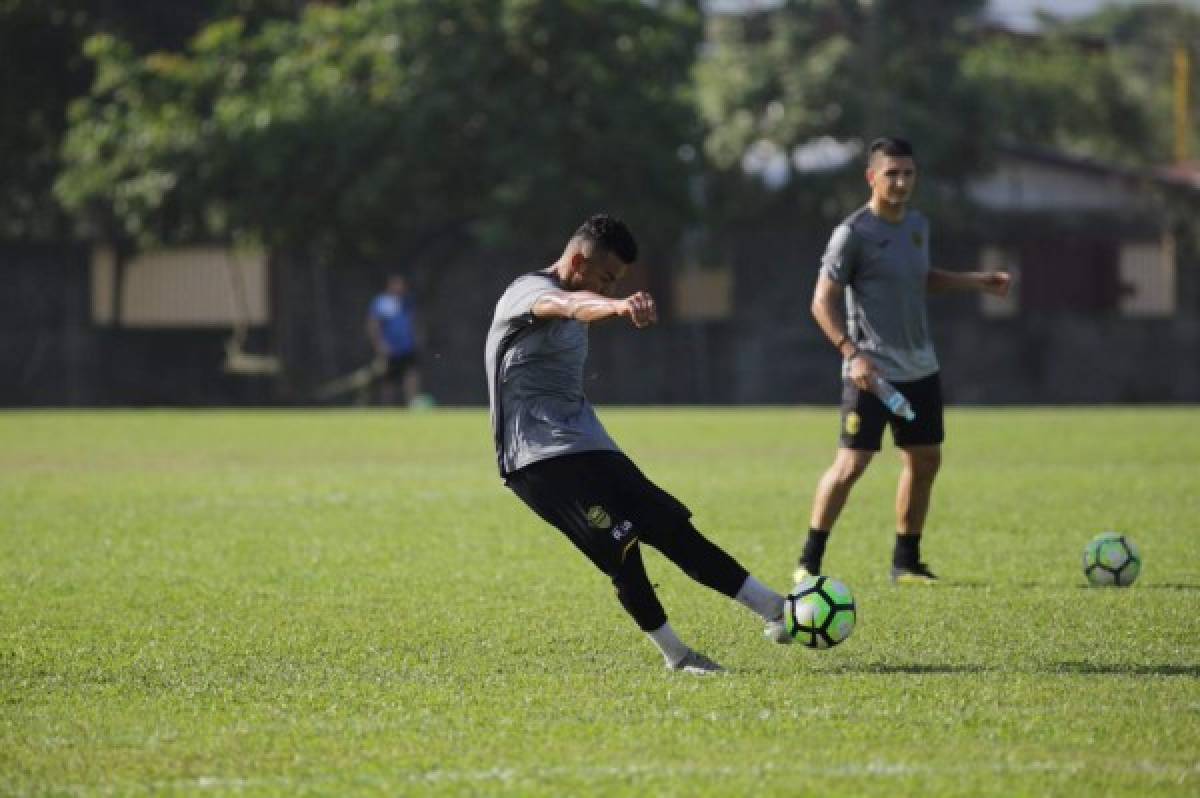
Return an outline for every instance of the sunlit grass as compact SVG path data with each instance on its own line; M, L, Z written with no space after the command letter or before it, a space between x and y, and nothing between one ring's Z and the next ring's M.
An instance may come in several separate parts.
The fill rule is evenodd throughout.
M947 582L934 589L896 589L887 580L897 459L886 449L859 485L829 547L826 568L855 589L861 619L852 639L827 653L772 646L745 609L694 584L653 552L647 565L679 633L732 671L712 680L672 675L621 610L606 579L504 489L495 474L484 412L203 412L9 413L0 415L0 794L124 795L173 793L443 795L1193 795L1200 789L1200 529L1200 410L1054 410L954 410L924 553ZM814 483L834 451L837 418L831 410L619 410L601 411L611 431L650 477L691 506L697 525L765 581L783 588L801 542ZM1132 589L1086 589L1078 563L1085 542L1106 528L1132 535L1146 560Z

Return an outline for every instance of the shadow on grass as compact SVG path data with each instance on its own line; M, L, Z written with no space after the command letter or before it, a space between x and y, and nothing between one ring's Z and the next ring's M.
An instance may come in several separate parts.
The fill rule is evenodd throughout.
M1127 586L1121 587L1109 585L1094 586L1082 581L1073 581L1069 583L1057 582L1027 582L1019 583L1018 587L1022 589L1073 589L1083 591L1093 591L1101 593L1119 593L1126 592L1131 589L1137 590L1186 589L1200 589L1200 586L1184 585L1138 585L1134 587Z
M1027 581L1016 583L979 581L975 580L953 580L941 579L936 586L926 587L906 587L905 590L917 591L918 589L933 590L953 590L957 589L972 590L1011 590L1015 589L1026 590L1061 589L1067 587L1089 587L1085 584L1067 584L1060 582L1039 582Z
M1200 590L1200 585L1181 583L1159 583L1155 584L1136 584L1127 588L1115 588L1111 586L1076 585L1080 590L1090 590L1105 591L1116 590L1118 591L1127 589L1137 591L1157 590L1178 591L1196 591Z
M990 667L978 664L947 665L941 664L928 664L910 663L906 664L880 663L862 663L864 664L847 665L838 669L847 672L885 674L909 674L913 675L940 674L954 675L959 674L982 673L992 670Z
M1046 670L1057 673L1073 673L1087 675L1171 676L1200 677L1200 665L1192 664L1181 665L1171 664L1102 664L1074 661L1052 663Z
M1027 581L1016 583L1015 587L1023 590L1036 589L1052 589L1073 588L1081 590L1120 590L1112 587L1097 587L1081 582L1042 582ZM926 589L1011 589L1014 585L1007 583L961 580L940 580L936 588ZM1200 584L1180 583L1155 583L1153 584L1136 584L1130 588L1134 590L1200 591Z

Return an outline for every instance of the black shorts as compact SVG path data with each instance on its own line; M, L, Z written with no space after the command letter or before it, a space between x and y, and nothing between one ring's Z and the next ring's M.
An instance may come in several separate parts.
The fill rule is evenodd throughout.
M402 379L411 371L416 368L418 359L416 352L410 352L402 355L389 356L387 360L387 368L383 375L385 379L392 380L398 380Z
M599 451L560 456L535 463L509 474L507 486L543 519L560 530L598 567L610 576L614 574L633 545L640 540L655 547L661 536L672 535L692 514L687 507L647 479L626 455L618 452Z
M916 416L912 422L891 414L879 399L872 393L858 389L850 379L843 379L840 444L842 448L872 451L880 451L884 427L890 424L895 445L901 447L942 444L944 438L943 401L939 372L912 382L896 382L892 384L909 400Z

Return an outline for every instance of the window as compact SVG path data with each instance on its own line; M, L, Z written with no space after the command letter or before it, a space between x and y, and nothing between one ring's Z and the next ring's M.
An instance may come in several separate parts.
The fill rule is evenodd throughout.
M1176 310L1176 291L1175 278L1176 268L1174 239L1165 235L1162 242L1136 243L1125 244L1121 248L1119 260L1119 271L1121 283L1120 312L1125 316L1149 318L1173 316Z
M96 248L91 262L92 318L98 324L117 324L130 327L220 327L237 325L262 325L269 321L267 258L263 252L252 250L233 250L222 247L193 247L139 254L126 263L122 279L118 280L115 255L110 248Z
M693 268L676 275L674 283L674 300L675 318L686 321L711 321L727 319L733 315L733 278L731 268Z

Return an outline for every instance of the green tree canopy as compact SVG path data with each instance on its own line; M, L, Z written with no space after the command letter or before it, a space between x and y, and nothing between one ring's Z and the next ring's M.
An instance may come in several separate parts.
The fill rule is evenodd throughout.
M765 13L718 16L711 22L708 55L697 67L698 101L707 126L706 155L723 176L719 189L727 199L726 210L734 215L759 206L746 199L754 194L740 174L742 157L755 144L765 145L788 160L799 146L821 137L862 142L883 134L907 136L917 144L923 162L950 180L968 173L987 145L987 129L981 101L961 74L960 65L981 0L940 0L920 4L896 0L791 0ZM855 168L852 175L805 176L803 185L794 184L790 199L807 200L819 213L828 192L862 194L861 172Z
M1058 149L1078 155L1111 158L1119 162L1146 162L1149 152L1140 152L1138 143L1144 141L1149 132L1147 108L1136 101L1113 53L1103 43L1057 32L1035 38L997 35L982 39L965 57L963 71L985 103L988 122L995 136L1008 141Z
M1069 27L1070 31L1100 38L1106 42L1112 55L1113 68L1119 76L1129 102L1136 106L1145 123L1136 141L1126 140L1121 160L1143 163L1165 163L1174 159L1176 151L1174 107L1176 90L1175 57L1180 51L1186 54L1190 75L1185 123L1190 133L1191 159L1200 158L1200 8L1159 2L1125 7L1110 7Z
M688 78L701 28L694 3L475 0L435 4L420 0L364 0L342 7L312 4L296 21L270 21L250 30L238 16L207 25L181 53L138 54L115 36L97 36L87 45L97 73L90 95L73 105L58 196L83 217L138 240L159 242L250 235L276 248L302 248L330 257L351 253L367 258L394 256L444 232L458 231L492 243L525 238L556 241L590 209L605 208L656 222L667 242L688 214L687 167L676 153L697 135L688 95Z
M0 71L6 76L0 84L0 237L49 239L67 234L69 223L51 188L61 165L60 150L67 126L67 106L74 99L87 93L93 78L92 63L84 56L82 44L90 36L101 32L119 36L140 52L180 47L207 20L237 12L256 24L274 17L296 15L296 0L201 0L185 3L166 3L149 0L0 0Z
M979 16L983 3L976 0L913 3L902 0L789 0L766 12L716 16L710 24L708 54L697 67L697 95L707 129L705 151L716 171L717 217L737 219L754 215L771 202L785 202L818 214L836 215L862 194L861 161L840 173L795 175L787 191L770 195L743 174L742 161L757 146L787 161L805 143L827 136L839 141L865 141L883 132L912 138L926 173L936 175L945 188L988 168L999 142L1042 146L1134 166L1172 161L1172 53L1179 47L1190 52L1193 76L1200 61L1200 14L1179 5L1160 3L1108 9L1072 23L1049 23L1038 35L1013 34L987 27ZM1193 84L1190 130L1200 131L1200 107Z

